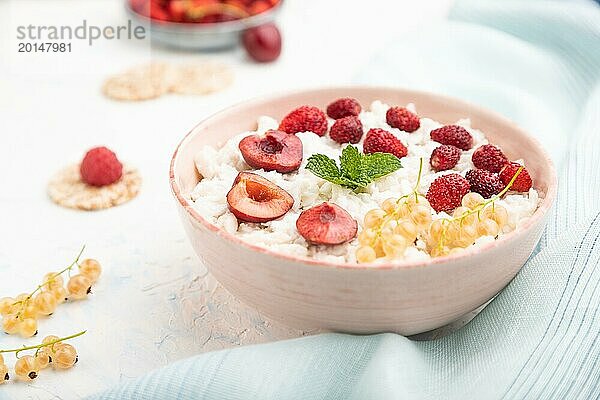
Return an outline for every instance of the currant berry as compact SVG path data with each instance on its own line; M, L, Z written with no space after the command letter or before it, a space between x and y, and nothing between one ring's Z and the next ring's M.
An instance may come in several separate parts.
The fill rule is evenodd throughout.
M67 289L69 293L69 297L75 299L82 299L86 297L91 291L91 281L85 276L80 274L76 274L70 278L67 284Z
M0 384L2 384L9 380L10 378L8 371L8 368L4 363L0 364Z
M389 198L382 203L381 208L386 213L391 215L395 212L398 205L397 200L393 198Z
M358 236L359 243L364 244L368 244L372 243L375 238L377 234L373 229L364 229Z
M385 254L383 247L383 242L382 238L378 237L374 242L374 243L372 246L372 247L376 254L376 258L379 258L384 256Z
M418 204L411 209L410 216L411 218L417 226L422 227L426 227L431 223L432 217L430 208L424 205Z
M29 299L29 294L27 293L22 293L15 297L15 303L17 303L21 304L25 302Z
M476 226L468 224L463 224L459 233L458 237L455 238L454 243L459 247L467 247L473 244L478 237L477 230Z
M369 263L375 261L377 257L375 250L370 246L360 246L356 251L355 255L358 262L361 263Z
M51 294L52 293L57 303L57 305L62 303L67 300L68 296L68 291L62 286L61 286L52 290Z
M16 314L10 314L6 316L5 316L3 320L3 330L8 334L14 334L18 332L20 327L21 321Z
M40 370L48 367L52 361L52 359L50 354L47 349L42 348L35 356L35 360Z
M4 316L10 314L12 308L14 303L15 303L15 299L10 297L5 297L1 299L0 300L0 315Z
M414 242L417 237L418 233L418 229L415 223L409 220L404 219L398 222L397 226L394 230L394 233L398 234L404 237L410 243Z
M55 351L62 343L60 342L55 342L60 339L58 336L51 335L46 337L42 340L42 345L46 345L45 346L44 348L48 350L48 352L52 355ZM54 344L49 344L52 343Z
M417 205L421 205L426 207L431 208L431 206L429 202L424 196L411 194L407 197L405 202L407 206L411 207Z
M445 237L447 244L451 244L455 243L455 241L459 239L461 234L461 227L462 229L460 222L456 220L451 220L451 221L447 223L447 225L445 229Z
M32 380L38 377L39 372L39 368L33 356L27 355L18 359L14 367L16 375L20 378L26 380Z
M367 212L367 213L364 218L364 224L363 224L365 228L378 228L386 214L384 210L378 209L374 209Z
M408 245L407 240L402 236L398 234L393 234L385 239L382 244L385 255L390 258L394 258L402 256Z
M34 305L39 313L43 315L48 315L52 314L55 310L57 306L57 300L52 292L45 291L38 294L34 299Z
M382 225L382 229L390 230L392 231L397 227L398 223L399 222L395 219L389 219Z
M33 319L37 318L38 314L38 310L36 306L33 304L26 303L28 304L23 308L21 313L20 316L24 319L29 318Z
M475 213L471 214L468 213L471 211L469 208L463 206L459 206L461 207L456 208L453 213L453 218L457 219L461 219L463 224L472 224L476 222L477 216Z
M79 266L80 273L85 276L93 283L95 283L99 277L101 273L101 266L99 262L93 259L87 259L82 261L82 262Z
M439 219L432 222L429 228L429 237L432 243L439 243L442 237L444 228L442 219Z
M500 227L495 220L486 218L480 221L477 228L478 234L482 236L492 236L494 237L498 235L500 231Z
M56 272L50 272L45 275L43 279L43 285L42 289L47 291L51 291L55 289L64 285L64 280L62 276L60 275L56 275Z
M473 192L469 192L461 199L462 206L472 210L476 208L485 202L485 199L479 193Z
M388 227L384 227L380 230L380 234L381 238L387 238L393 235L394 235L394 228L390 227L392 226L386 226Z
M405 218L409 216L411 211L411 206L410 206L405 202L397 206L395 213L398 218Z
M78 360L77 354L75 349L72 345L68 344L62 344L57 348L55 349L54 356L52 359L52 365L57 368L64 369L71 368Z
M37 334L37 321L33 318L26 318L21 321L21 322L19 326L19 332L23 337L28 338L33 336Z
M494 220L498 225L501 228L505 226L508 220L508 213L506 209L500 205L492 204L484 209L482 213L482 218L488 218Z
M450 250L451 249L447 246L441 246L443 247L436 246L431 250L430 255L435 258L435 257L439 257L444 256L449 254Z

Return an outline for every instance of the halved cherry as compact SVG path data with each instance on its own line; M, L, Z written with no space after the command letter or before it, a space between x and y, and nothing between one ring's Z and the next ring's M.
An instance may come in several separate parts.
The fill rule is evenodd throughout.
M281 131L269 130L264 137L257 135L248 136L242 139L239 144L239 148L247 164L254 168L269 171L274 170L281 173L286 173L294 171L300 167L303 156L303 149L301 140L295 135L291 135Z
M256 174L247 172L240 172L236 178L232 187L227 195L227 200L230 210L239 220L247 222L266 222L279 218L288 212L293 205L294 201L291 195L283 189L267 179Z
M309 242L313 244L335 245L349 241L356 236L358 227L357 223L346 210L337 205L329 203L322 203L322 204L311 208L302 212L296 223L298 232Z

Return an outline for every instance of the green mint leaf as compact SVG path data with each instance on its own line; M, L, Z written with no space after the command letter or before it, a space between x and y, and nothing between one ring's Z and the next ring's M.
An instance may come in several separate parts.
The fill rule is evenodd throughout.
M323 179L339 185L344 185L345 181L341 177L341 173L335 161L325 155L321 154L314 154L309 157L306 165L306 169L310 170L313 174Z
M353 180L346 177L341 177L342 182L340 185L346 188L348 188L356 191L357 189L366 187L368 183L368 182L361 181L357 180Z
M389 174L397 170L402 167L400 159L392 154L386 153L373 153L369 154L364 154L361 165L362 169L362 175L368 177L371 181Z
M361 169L362 155L355 146L351 145L347 145L342 151L340 158L340 163L341 175L351 180L356 180L360 178L361 174Z
M392 173L402 167L400 160L394 155L387 153L383 153L361 154L355 146L349 145L342 150L340 158L340 167L338 167L335 161L327 156L322 154L314 154L310 156L307 162L306 168L319 177L330 182L355 191L359 189L367 187L369 183L376 179Z

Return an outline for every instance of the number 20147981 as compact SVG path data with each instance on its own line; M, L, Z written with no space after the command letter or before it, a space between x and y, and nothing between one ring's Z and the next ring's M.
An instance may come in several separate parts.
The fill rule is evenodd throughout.
M28 42L22 42L18 44L18 53L33 53L31 52L40 53L44 52L49 53L70 53L72 49L71 48L71 43L42 42L39 43L35 42L34 43Z

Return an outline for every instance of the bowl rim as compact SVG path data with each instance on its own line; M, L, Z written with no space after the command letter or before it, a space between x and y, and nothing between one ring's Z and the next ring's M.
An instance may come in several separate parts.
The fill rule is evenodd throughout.
M275 15L279 12L285 0L280 0L270 8L257 14L231 21L203 23L177 22L171 21L165 21L157 20L139 13L132 8L129 0L125 1L125 8L129 15L149 25L151 29L159 29L163 31L170 31L175 33L188 32L235 32L243 30L266 23L272 20Z
M343 86L319 87L290 91L268 96L260 96L234 104L212 114L205 118L190 130L178 144L172 156L169 172L169 180L172 193L175 198L191 218L222 238L253 251L276 258L294 262L308 266L326 267L361 271L368 270L400 270L427 267L460 260L490 251L522 235L538 222L544 218L552 206L557 193L557 176L553 161L537 139L531 136L514 122L498 113L457 98L426 91L392 87L364 85L345 85ZM245 241L234 235L229 233L202 217L193 207L193 203L183 195L177 182L175 166L180 151L194 135L201 131L197 129L212 119L252 103L264 103L296 95L322 91L349 90L380 90L384 91L395 90L401 91L409 95L433 96L446 101L458 103L461 107L474 109L481 113L511 126L534 144L538 148L546 163L549 173L549 179L548 187L541 203L532 216L514 230L491 242L457 253L425 260L415 260L364 264L326 261L292 255L274 251Z

